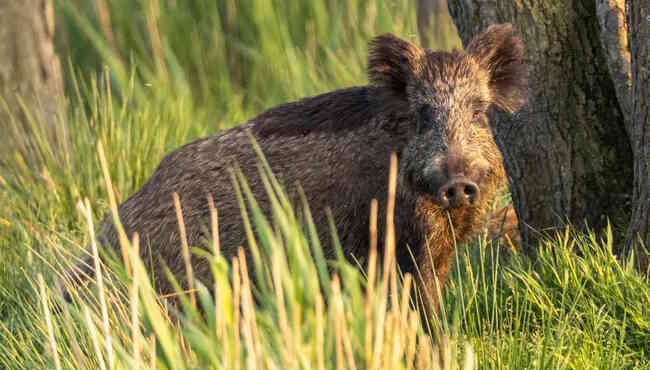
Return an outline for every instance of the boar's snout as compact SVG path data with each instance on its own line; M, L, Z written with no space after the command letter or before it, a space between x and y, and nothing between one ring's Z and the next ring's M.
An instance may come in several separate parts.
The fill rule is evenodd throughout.
M477 202L480 195L480 189L476 183L464 177L458 177L449 181L440 188L438 192L438 200L441 206L446 209L467 207L468 206L472 206Z

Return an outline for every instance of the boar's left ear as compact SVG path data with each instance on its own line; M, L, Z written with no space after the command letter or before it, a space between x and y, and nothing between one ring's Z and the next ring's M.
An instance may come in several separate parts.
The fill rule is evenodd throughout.
M421 66L421 60L425 54L423 49L391 34L384 34L374 38L369 45L368 68L368 76L370 81L376 85L387 87L399 95L404 94L409 81L418 77Z
M527 86L527 73L524 61L524 47L521 39L514 35L514 28L510 23L489 26L486 31L473 39L467 48L467 52L477 61L479 65L489 72L489 86L492 97L492 103L498 108L507 112L514 112L522 108L526 104Z

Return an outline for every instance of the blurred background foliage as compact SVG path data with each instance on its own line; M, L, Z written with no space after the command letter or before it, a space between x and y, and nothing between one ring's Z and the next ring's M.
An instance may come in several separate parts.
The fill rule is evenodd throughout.
M96 299L85 305L78 301L49 325L43 315L58 304L54 293L36 278L42 272L47 283L89 243L87 212L96 220L108 209L107 194L112 191L120 202L144 183L165 154L187 141L239 124L276 104L344 87L365 84L366 44L373 36L386 31L439 50L459 47L459 41L445 7L435 7L429 39L418 31L415 1L363 0L288 1L284 0L57 0L57 50L64 66L67 107L59 122L69 135L48 143L37 123L10 126L4 140L13 141L26 137L9 157L0 159L0 366L11 369L56 368L52 342L56 345L63 368L110 368L109 349L114 347L116 368L219 368L215 347L227 359L223 348L251 348L242 340L250 340L276 366L291 358L286 339L300 343L305 362L321 351L327 354L328 368L365 364L367 327L387 335L386 343L406 344L405 338L423 338L421 326L405 336L402 315L413 315L407 310L396 310L388 325L379 318L397 307L388 303L386 283L366 297L364 275L350 264L339 267L342 285L331 285L338 295L325 297L326 310L300 287L331 283L327 277L300 274L326 261L302 259L298 267L283 263L279 273L285 277L282 288L252 289L261 303L243 327L260 326L259 337L239 339L231 305L211 305L207 290L201 291L204 312L223 315L211 322L187 306L186 315L172 315L160 308L144 277L140 275L141 309L121 300L118 285L133 286L128 276L105 287L109 305ZM438 359L437 348L455 359L466 355L471 361L451 361L450 368L513 369L649 369L648 351L650 340L650 290L646 281L612 255L612 237L599 240L592 234L574 234L567 228L566 233L540 244L540 262L533 267L525 257L500 255L500 249L480 239L460 248L437 325L451 342L472 344L417 348L421 358ZM266 267L284 259L282 240L301 240L285 253L304 253L315 246L288 208L278 213L294 222L272 250L278 252ZM212 260L222 288L235 299L233 269L219 258ZM281 291L291 316L289 334L277 330L281 309L277 292ZM105 149L105 172L112 180L112 189L107 187L98 158L98 143ZM324 318L326 341L321 343L315 335L321 313ZM131 309L143 323L143 335L130 327ZM350 346L338 347L343 326ZM377 352L383 366L392 366L382 358L389 350ZM213 337L222 324L227 337ZM344 347L352 352L343 360Z
M233 122L269 106L341 87L365 83L366 43L381 32L393 32L418 44L415 2L374 0L352 1L332 0L320 1L226 0L222 1L126 0L61 0L59 4L59 14L58 47L62 56L69 59L73 70L86 74L99 71L105 65L110 66L114 86L123 94L129 89L129 79L134 71L140 86L136 86L137 93L150 97L161 93L165 99L168 94L191 97L192 104L205 113L219 114L208 123L220 127L222 122ZM435 25L430 28L429 47L446 49L461 46L445 6L438 5L431 10ZM69 70L67 87L72 85Z

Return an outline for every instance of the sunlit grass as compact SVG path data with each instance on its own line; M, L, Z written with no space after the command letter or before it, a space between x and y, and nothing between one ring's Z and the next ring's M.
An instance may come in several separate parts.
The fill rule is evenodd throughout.
M506 256L482 237L459 249L433 333L425 330L409 298L416 285L414 279L399 275L392 260L380 260L371 241L367 270L343 260L325 261L321 249L336 247L322 244L310 220L308 203L291 204L266 168L266 189L274 204L270 215L261 215L241 173L232 172L249 223L248 252L258 251L253 263L240 256L228 261L222 257L216 232L207 250L179 244L179 253L196 253L210 262L215 282L208 287L195 280L194 289L171 297L158 297L136 252L140 245L137 235L122 235L122 251L115 256L90 248L102 270L101 280L70 288L74 302L64 305L52 284L94 240L95 222L145 182L165 153L193 139L236 125L275 104L343 87L365 84L366 42L386 30L416 41L414 3L388 0L321 1L237 0L184 2L171 0L58 0L60 51L68 61L66 71L68 108L60 121L69 136L52 144L43 139L38 123L12 124L2 140L18 143L10 156L0 159L0 369L275 368L433 368L442 361L452 368L507 369L650 369L650 289L646 281L612 254L612 237L567 231L540 243L540 261L533 266L524 256ZM386 223L386 215L372 214L374 230ZM212 210L212 229L218 229L218 210Z
M138 238L122 239L121 247L127 256L128 265L111 274L105 273L107 267L101 263L94 235L93 217L87 200L79 205L79 211L86 221L91 239L91 251L97 276L95 282L86 287L65 283L73 298L70 304L63 302L58 293L47 288L40 273L37 279L39 303L25 310L36 317L43 315L44 319L30 322L29 329L18 334L2 326L2 331L10 339L0 356L0 362L8 366L20 358L18 368L48 367L116 369L163 368L246 368L250 369L321 368L366 368L371 369L428 368L442 366L473 368L475 359L471 346L445 335L438 347L419 325L420 315L410 303L412 279L408 274L400 285L394 254L394 241L389 230L385 242L388 247L384 262L378 260L376 247L371 250L368 281L358 268L341 259L332 264L331 275L324 282L319 278L318 265L324 263L319 245L308 243L317 237L313 228L304 228L311 220L298 217L267 166L262 174L273 207L271 220L261 213L241 174L236 176L256 232L249 234L249 244L261 258L252 266L248 265L243 249L229 262L219 254L219 232L213 231L212 252L196 251L210 262L215 286L207 287L195 279L187 292L179 290L171 302L157 296L144 265L137 255ZM395 188L396 165L394 161L389 182ZM266 284L254 284L250 277L267 277ZM217 210L213 209L213 225L218 225ZM108 165L102 157L101 165L106 174ZM182 215L179 211L179 228L183 228ZM309 215L308 203L300 207ZM179 249L187 251L187 245L183 242ZM192 276L188 265L188 277Z

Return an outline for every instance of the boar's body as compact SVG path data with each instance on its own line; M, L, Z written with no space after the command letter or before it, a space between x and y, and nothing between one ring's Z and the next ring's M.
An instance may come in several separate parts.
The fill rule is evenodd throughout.
M146 184L119 207L120 219L128 236L138 231L142 241L142 258L153 272L157 289L166 294L173 290L160 268L165 265L184 283L185 270L172 194L179 194L190 246L205 245L210 216L207 195L212 195L219 213L221 252L229 260L236 255L238 246L247 246L241 214L229 170L235 166L241 168L263 211L268 215L270 205L258 171L258 158L254 151L248 132L252 133L276 175L295 199L299 183L306 195L322 240L327 247L329 230L326 208L331 210L346 256L363 260L367 256L369 244L369 216L371 199L378 199L381 206L386 204L390 153L400 154L413 134L412 124L407 117L407 106L377 87L357 87L329 93L273 108L239 127L185 145L165 157ZM450 266L455 242L464 241L479 225L484 207L461 211L452 211L454 227L453 234L446 213L435 204L431 196L413 193L400 181L395 214L398 259L404 271L416 272L407 245L412 247L416 257L426 238L430 243L431 258L423 258L418 264L421 274L429 275L431 260L441 280ZM119 240L111 219L108 215L103 222L99 239L103 245L118 248ZM210 280L211 272L205 259L193 257L192 263L195 274L202 280ZM326 257L333 257L333 249L325 247ZM486 188L483 199L492 199Z
M523 46L510 25L496 25L475 38L465 52L436 52L420 48L392 35L378 36L370 45L368 73L371 85L341 90L273 108L240 127L183 146L166 157L146 184L118 208L120 219L128 235L137 232L143 241L142 258L154 272L158 290L169 293L172 288L159 267L166 265L184 283L184 265L172 194L179 193L190 246L202 246L209 221L208 195L212 196L219 211L222 252L229 260L246 241L241 215L229 170L234 166L241 168L264 212L268 215L270 205L258 173L258 158L250 141L249 132L256 139L276 175L295 199L299 183L308 199L327 256L332 256L328 233L327 207L331 210L346 256L364 260L368 250L369 208L373 198L386 205L389 157L397 152L399 163L395 218L398 262L402 270L416 274L431 309L436 308L436 288L445 281L452 260L455 244L466 240L479 230L497 188L506 181L502 160L487 123L487 110L492 107L508 112L517 111L525 102L525 68L523 62ZM117 248L119 242L109 217L103 223L99 238L103 244ZM211 273L205 261L195 257L192 262L195 273L201 280L210 280Z
M146 184L119 207L120 220L128 236L138 231L141 239L143 262L150 263L155 275L157 289L168 293L172 289L160 268L165 263L182 282L185 276L178 225L172 195L175 191L179 195L190 246L204 246L210 218L207 196L211 195L219 212L221 252L228 260L237 253L237 247L247 245L241 214L229 170L235 166L242 170L263 211L268 215L270 207L258 170L259 159L254 150L248 132L254 136L275 174L293 198L297 201L297 184L303 187L324 245L329 245L327 238L329 231L326 208L330 209L337 225L337 230L347 255L363 258L367 255L370 201L375 198L385 205L390 152L399 152L406 144L411 130L405 116L405 106L391 99L378 87L358 87L333 92L273 108L241 126L185 145L165 157ZM105 246L119 247L119 238L109 215L102 223L99 240ZM207 262L201 258L193 258L194 273L204 280L211 276ZM398 202L400 210L413 214L413 206ZM399 229L414 230L412 224L406 223ZM325 248L326 256L332 257L333 249Z

